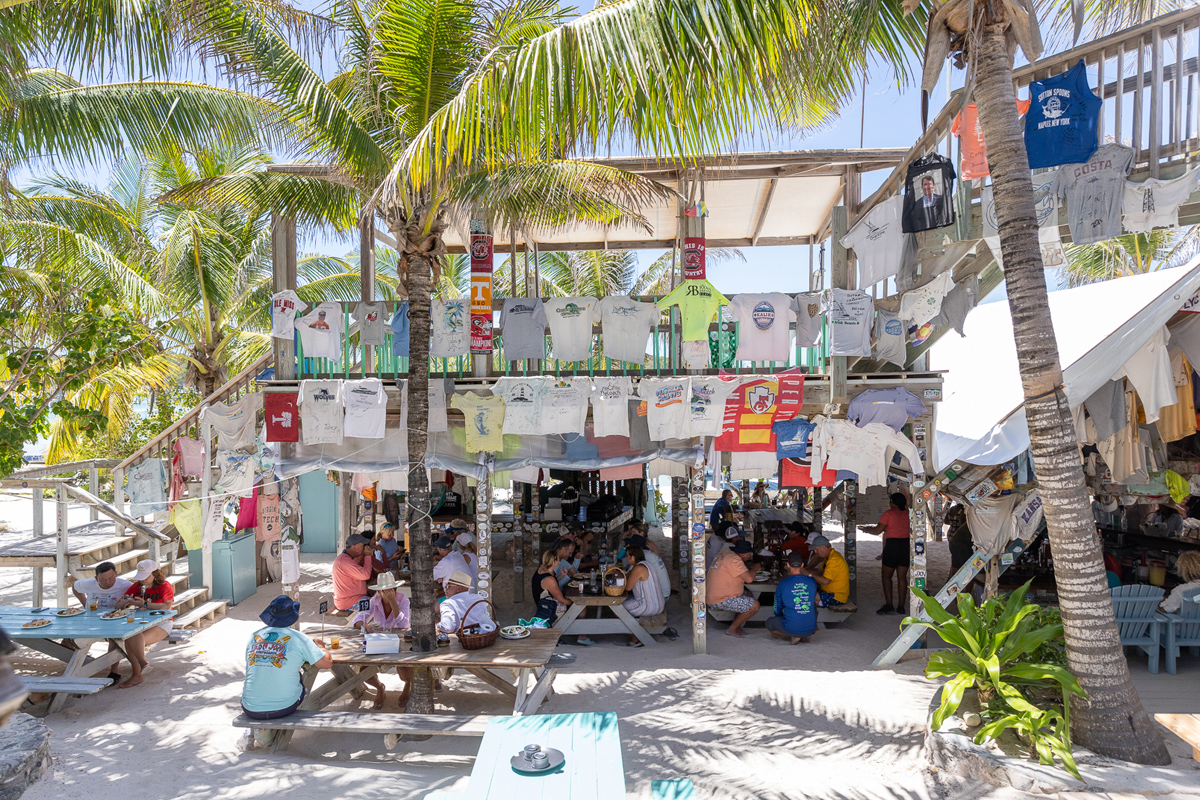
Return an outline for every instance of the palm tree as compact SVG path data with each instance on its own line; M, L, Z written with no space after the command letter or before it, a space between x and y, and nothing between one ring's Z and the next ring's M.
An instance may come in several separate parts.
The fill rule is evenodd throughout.
M1073 287L1136 274L1142 274L1178 265L1195 254L1197 247L1197 226L1185 230L1159 229L1145 233L1127 234L1089 245L1070 245L1066 247L1067 264L1062 270L1069 285Z

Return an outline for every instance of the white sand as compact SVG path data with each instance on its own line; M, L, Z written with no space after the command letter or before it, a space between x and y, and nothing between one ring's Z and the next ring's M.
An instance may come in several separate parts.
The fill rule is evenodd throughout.
M689 637L641 649L625 648L624 637L604 637L599 647L561 647L579 660L561 671L544 712L616 711L619 716L628 796L646 797L651 779L690 776L703 798L935 798L1014 797L1016 793L939 774L923 762L922 733L926 708L936 686L922 677L924 659L917 653L896 668L872 669L869 663L896 633L899 616L879 617L878 540L860 543L859 615L839 629L819 632L810 644L792 647L770 639L757 627L745 641L723 636L724 625L709 627L709 654L693 656ZM235 744L241 732L228 724L239 710L244 645L277 587L267 586L186 644L163 646L152 652L144 686L129 690L112 689L73 702L66 711L49 718L56 762L51 773L24 796L29 800L102 799L109 790L124 800L171 798L420 798L437 787L465 790L479 740L441 738L384 749L381 737L297 734L287 754L238 753ZM508 713L504 699L470 676L454 676L438 696L439 708L458 713ZM311 613L329 586L328 555L304 557L304 629L316 633L319 621ZM0 604L27 601L28 570L0 570ZM502 620L528 614L531 603L512 608L511 571L497 575ZM943 581L949 564L945 544L934 544L930 577ZM683 606L674 598L668 607L673 625L686 634ZM1199 711L1165 696L1172 710ZM37 667L37 662L23 658L18 666ZM398 689L394 674L384 681ZM1134 661L1135 676L1146 668Z

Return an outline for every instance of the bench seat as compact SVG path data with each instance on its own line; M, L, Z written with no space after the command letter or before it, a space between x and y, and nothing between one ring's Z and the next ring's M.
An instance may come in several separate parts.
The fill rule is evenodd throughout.
M1154 715L1155 720L1169 730L1177 735L1193 748L1193 759L1200 762L1200 715L1192 714L1171 714L1162 713Z
M253 720L242 714L233 720L233 726L261 730L308 731L342 733L437 735L468 737L482 737L493 715L429 715L398 713L340 711L297 711L287 717L271 720Z
M57 693L76 695L89 695L97 693L109 686L111 682L109 678L66 677L58 676L22 676L21 681L26 690L32 693L42 694Z

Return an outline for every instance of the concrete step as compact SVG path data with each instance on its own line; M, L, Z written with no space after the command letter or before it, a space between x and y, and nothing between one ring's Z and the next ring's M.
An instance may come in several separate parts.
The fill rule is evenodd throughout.
M184 614L176 617L174 624L176 628L199 628L204 621L215 620L217 614L224 615L228 602L224 600L213 600L202 603Z

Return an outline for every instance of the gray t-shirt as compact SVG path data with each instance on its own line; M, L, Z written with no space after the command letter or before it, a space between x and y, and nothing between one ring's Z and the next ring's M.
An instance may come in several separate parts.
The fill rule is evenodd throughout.
M384 342L384 321L386 317L386 305L382 302L363 302L357 304L354 311L354 317L358 325L361 344L381 346Z
M819 343L822 331L822 323L827 307L826 299L823 292L807 292L797 294L794 299L794 309L796 313L796 325L797 347L816 347Z
M659 322L661 313L655 303L640 302L626 296L607 296L599 301L599 314L602 325L602 347L604 356L615 361L643 364L647 354L647 344L651 331L651 327Z
M943 299L941 309L938 315L932 322L935 327L946 326L952 327L961 336L965 336L964 331L966 315L978 304L978 279L977 275L972 275L957 285Z
M1091 418L1096 431L1097 440L1103 442L1127 427L1129 421L1123 380L1110 380L1084 401L1084 405Z
M1059 168L1055 188L1057 195L1067 198L1067 215L1073 243L1077 245L1096 243L1122 234L1122 216L1126 177L1132 165L1134 154L1130 148L1117 144L1108 144L1101 147L1084 164L1066 164Z
M503 337L504 359L510 361L524 359L541 359L545 356L544 345L547 320L542 299L538 298L511 298L504 301L501 312L500 325Z
M876 310L875 326L874 359L882 361L887 361L902 367L906 365L906 351L904 331L904 324L899 318L898 313L880 309Z
M631 399L629 403L630 414L629 419L630 447L631 451L644 451L649 450L653 447L653 443L649 436L647 404L645 400Z

